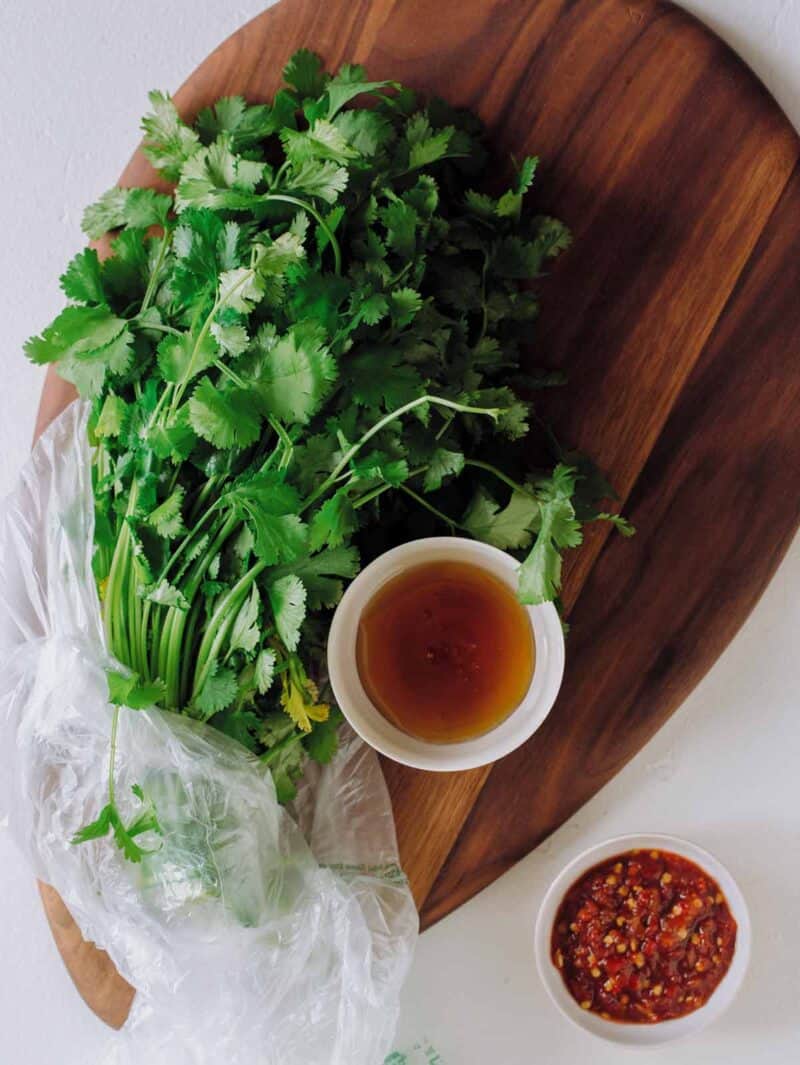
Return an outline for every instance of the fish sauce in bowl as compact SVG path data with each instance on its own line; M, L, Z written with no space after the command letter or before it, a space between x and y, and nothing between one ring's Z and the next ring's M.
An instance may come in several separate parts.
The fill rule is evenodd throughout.
M509 585L478 565L461 561L436 561L411 567L379 587L360 615L356 645L356 662L361 682L371 701L386 719L410 735L433 743L453 743L477 737L495 728L515 710L527 693L535 668L535 644L529 616Z

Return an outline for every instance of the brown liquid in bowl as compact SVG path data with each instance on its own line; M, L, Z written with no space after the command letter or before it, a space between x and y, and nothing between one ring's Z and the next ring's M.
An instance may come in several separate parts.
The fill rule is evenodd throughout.
M421 564L396 577L381 587L363 610L357 636L357 666L366 694L384 716L403 731L425 740L445 743L469 739L493 729L519 705L531 682L535 660L534 638L528 615L508 586L480 567L467 563L451 561Z

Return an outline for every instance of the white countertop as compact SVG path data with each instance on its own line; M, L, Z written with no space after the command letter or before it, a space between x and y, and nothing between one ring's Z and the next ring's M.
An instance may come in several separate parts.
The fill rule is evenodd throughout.
M485 892L423 936L405 994L398 1047L428 1042L439 1051L421 1057L447 1065L572 1065L585 1056L595 1065L619 1062L619 1050L570 1027L547 1001L532 964L531 934L537 906L551 877L578 851L603 838L632 831L662 831L687 836L716 853L737 877L750 905L754 929L754 957L743 992L728 1015L704 1035L652 1053L665 1065L787 1065L800 1060L800 792L800 700L797 693L797 646L800 633L800 541L795 542L767 593L738 637L675 717L625 770L543 846ZM0 175L3 352L8 375L0 392L0 494L6 494L27 452L42 377L20 357L21 342L53 317L62 304L56 276L80 244L79 220L82 207L112 184L130 152L148 88L175 88L219 40L264 7L264 0L174 0L167 4L153 0L6 0L0 7L3 164ZM108 1034L80 1002L56 954L30 875L6 835L0 832L0 892L5 920L0 924L0 1065L93 1065ZM800 0L692 0L684 5L708 20L759 72L797 126L800 122Z

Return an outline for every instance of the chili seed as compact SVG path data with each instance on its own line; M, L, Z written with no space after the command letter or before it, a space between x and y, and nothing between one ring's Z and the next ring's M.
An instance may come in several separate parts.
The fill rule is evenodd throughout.
M664 885L668 884L673 880L672 876L669 872L665 872L660 878L660 882Z
M652 850L650 853L650 857L655 860L659 858L660 854L658 850Z
M569 926L571 932L576 933L578 932L579 928L578 924L574 922L572 922Z
M591 1004L590 1000L583 1000L580 1004L581 1008L585 1010L589 1010L591 1005Z
M618 953L623 954L627 951L627 944L623 942L618 943L616 949Z
M642 968L645 963L645 959L643 953L639 952L634 955L634 962L637 968Z
M623 870L623 866L621 862L619 862L614 865L613 869L615 873L620 874L621 874Z
M607 876L605 881L608 886L614 886L618 883L618 879L615 875L611 874Z
M614 940L614 935L609 934L604 937L603 941L604 945L609 946L613 944Z
M590 971L593 978L599 978L601 974L600 969L595 966Z
M663 992L663 984L656 984L652 989L652 994L656 997L660 997Z
M624 916L620 916L616 918L616 923L618 927L622 927L624 926L626 922L626 918Z

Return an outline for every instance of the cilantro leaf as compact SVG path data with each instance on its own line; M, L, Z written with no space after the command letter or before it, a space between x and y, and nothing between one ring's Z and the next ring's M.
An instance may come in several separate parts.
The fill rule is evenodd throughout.
M254 679L258 692L263 695L271 688L274 679L276 663L276 655L273 650L265 648L260 651L255 661Z
M86 248L72 259L60 280L61 287L67 297L74 301L89 304L101 304L105 302L105 294L103 286L99 259L94 249Z
M301 96L316 97L322 93L328 80L328 76L325 72L320 57L306 48L302 48L294 53L284 68L283 73L283 80L295 89Z
M166 335L158 344L157 353L158 366L164 379L171 383L187 382L213 365L218 355L218 347L213 336L196 337L189 333Z
M228 668L220 668L219 664L215 662L199 693L195 697L193 701L193 708L203 720L207 720L215 714L227 708L233 701L236 695L238 687L236 676L233 670Z
M156 531L158 535L166 539L172 539L186 532L186 527L184 523L182 513L185 491L180 485L175 488L171 494L148 515L147 521Z
M150 708L163 700L164 696L164 686L161 681L149 682L142 682L136 672L126 675L110 669L106 674L108 683L109 695L109 702L116 706L124 706L133 710Z
M308 606L312 610L331 608L336 605L343 593L343 582L341 578L348 579L356 576L359 570L359 557L356 548L348 546L336 546L306 557L295 560L291 565L291 572L301 579L307 591Z
M306 424L319 408L337 375L337 367L328 347L324 342L325 333L315 321L294 324L287 333L275 340L266 357L261 360L251 383L260 398L263 411L287 423Z
M230 636L229 645L231 651L240 650L249 656L256 648L261 636L261 631L258 622L260 611L260 598L257 587L253 585L249 595L240 609L234 621Z
M198 150L184 162L181 168L180 180L175 191L175 203L179 212L188 207L234 210L246 209L254 205L253 191L264 176L265 164L238 156L232 150L230 136L222 132L212 144Z
M128 404L120 397L109 391L104 401L94 429L95 435L99 437L115 437L120 435L129 412Z
M526 157L518 170L513 188L502 195L498 201L495 209L498 217L506 217L518 220L520 216L524 194L528 191L532 183L539 161L538 157Z
M309 544L312 551L317 551L326 545L333 548L343 543L358 527L358 520L346 488L338 491L323 503L311 521Z
M108 232L123 226L145 230L151 226L165 226L172 204L171 197L151 189L138 188L128 189L114 187L102 195L98 201L85 209L82 220L82 229L90 239L98 239Z
M208 377L203 377L195 389L189 401L189 420L192 428L198 435L216 447L226 449L234 447L243 448L258 440L260 429L260 419L251 394L248 390L236 388L225 391L218 390Z
M286 178L286 186L287 190L317 197L330 204L334 204L348 184L348 169L333 160L320 160L313 158L305 160L290 168Z
M315 724L311 732L303 737L303 745L310 758L319 764L329 764L337 752L339 745L339 729L344 719L341 713L338 709L331 712L326 721Z
M74 834L71 840L71 844L79 844L103 837L107 835L111 827L111 817L113 808L111 804L107 804L101 811L97 818L92 822L84 826Z
M398 353L386 353L378 350L355 356L349 361L348 372L351 396L354 402L369 408L393 410L419 397L424 391L422 379L415 368L401 361Z
M447 154L456 129L452 126L448 126L436 131L432 129L429 117L423 112L419 112L409 120L406 129L406 137L409 147L408 169L419 169L439 160Z
M363 66L346 64L340 68L339 72L328 82L326 89L328 100L328 117L333 118L341 109L346 104L356 97L364 93L372 93L379 89L392 86L396 87L398 83L389 81L367 81Z
M452 476L457 476L463 471L465 463L465 457L463 453L446 449L442 447L437 447L431 457L425 476L423 484L426 492L434 491L440 488L445 478Z
M169 458L177 463L181 462L190 455L197 440L197 435L189 422L189 413L188 406L184 406L177 413L162 424L150 426L147 435L147 442L157 457L163 460Z
M305 750L300 741L300 735L288 720L288 735L269 749L262 757L262 761L266 763L269 769L275 786L277 801L282 804L290 802L297 796L296 782L302 773L305 756ZM285 721L285 715L281 714Z
M152 91L149 95L152 112L142 119L142 129L145 134L143 152L154 167L163 171L165 177L170 180L177 180L183 165L197 150L200 144L198 134L182 121L169 94Z
M296 651L300 638L300 629L306 614L306 589L299 577L292 573L275 581L269 586L268 595L277 631L283 643L289 651Z
M419 216L413 207L399 199L393 199L387 206L381 209L380 216L386 230L386 240L389 247L404 259L410 258L416 250L416 238Z
M353 109L336 114L333 123L345 139L361 156L370 158L376 155L380 149L388 146L397 137L392 124L385 116L373 111L357 110Z
M262 473L232 489L225 497L225 502L236 510L247 522L254 536L253 548L258 558L270 565L280 562L290 562L304 553L307 543L307 528L298 515L299 499L295 489L283 481L280 475L273 473Z
M184 594L176 587L171 584L165 577L159 583L146 590L145 595L146 600L155 604L170 608L175 608L184 611L188 611L190 605Z
M255 712L239 707L226 709L214 715L209 722L213 727L234 739L253 753L257 753L259 746L258 734L261 726L261 719Z
M237 152L255 146L280 128L282 124L280 111L265 104L249 106L242 96L222 97L211 107L203 108L198 114L197 125L201 138L207 144L218 138L221 133L229 134L231 147Z
M539 519L540 509L538 501L529 493L515 490L504 509L482 489L478 489L463 519L463 524L474 537L502 549L515 549L528 547L533 539L532 528Z
M536 541L520 569L519 595L522 603L535 604L555 599L561 586L561 549L578 546L582 540L580 523L576 520L572 499L575 489L575 469L559 464L549 479L540 481L537 488L541 516Z

